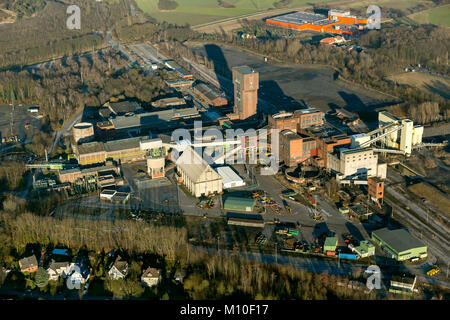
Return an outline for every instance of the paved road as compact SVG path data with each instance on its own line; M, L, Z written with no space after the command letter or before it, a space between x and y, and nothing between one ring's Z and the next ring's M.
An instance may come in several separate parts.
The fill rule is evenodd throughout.
M81 120L83 114L83 110L79 110L69 121L67 121L61 129L55 132L53 142L49 149L48 154L51 155L57 145L60 141L61 138L70 134L70 130L71 130L74 124Z

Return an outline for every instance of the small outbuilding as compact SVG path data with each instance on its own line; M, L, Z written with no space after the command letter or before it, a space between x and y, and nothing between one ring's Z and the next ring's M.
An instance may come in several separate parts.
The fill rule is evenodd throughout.
M246 212L253 212L256 201L255 199L239 197L229 196L231 197L226 198L224 204L224 209L229 211Z

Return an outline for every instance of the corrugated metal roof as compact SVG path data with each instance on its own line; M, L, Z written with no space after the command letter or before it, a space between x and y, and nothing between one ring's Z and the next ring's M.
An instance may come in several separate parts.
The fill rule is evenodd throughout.
M238 183L242 183L243 181L243 179L237 174L233 171L233 169L228 166L222 166L224 167L219 167L215 169L222 178L223 182L223 184L234 183L232 182Z
M231 197L227 197L224 203L224 208L225 210L238 211L245 211L243 212L253 211L256 201L255 199L238 197L230 196Z

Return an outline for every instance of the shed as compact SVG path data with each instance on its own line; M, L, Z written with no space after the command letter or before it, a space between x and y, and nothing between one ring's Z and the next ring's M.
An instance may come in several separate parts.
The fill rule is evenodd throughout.
M332 251L333 252L335 251L338 243L338 241L337 237L327 237L324 244L324 252Z
M245 183L243 180L231 167L227 166L222 166L224 167L219 167L215 169L222 178L224 190L225 189L236 187L240 187L245 185Z
M253 212L256 201L255 199L236 197L230 196L225 200L224 205L224 209L227 210L232 211L249 212Z

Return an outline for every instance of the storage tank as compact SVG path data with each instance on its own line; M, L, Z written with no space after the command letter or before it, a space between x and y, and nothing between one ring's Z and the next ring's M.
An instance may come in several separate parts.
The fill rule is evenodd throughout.
M74 139L76 143L81 143L89 141L93 139L94 137L94 128L92 123L85 122L81 122L76 124L75 124L73 128L73 133Z

